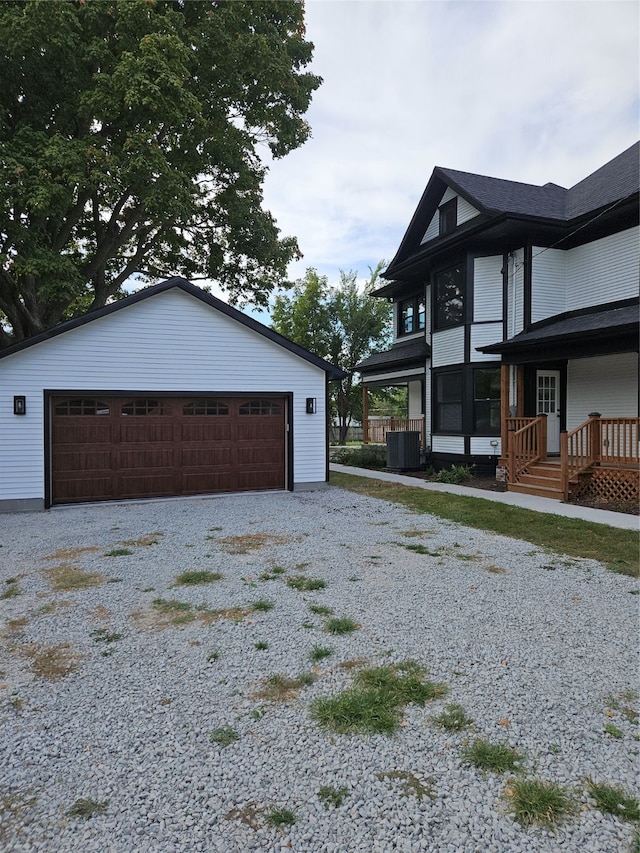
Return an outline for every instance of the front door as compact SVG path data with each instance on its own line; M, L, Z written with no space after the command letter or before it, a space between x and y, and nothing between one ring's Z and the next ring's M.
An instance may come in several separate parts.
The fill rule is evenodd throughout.
M560 394L560 371L554 370L536 370L536 415L547 414L547 454L556 454L560 453L560 411L561 407Z

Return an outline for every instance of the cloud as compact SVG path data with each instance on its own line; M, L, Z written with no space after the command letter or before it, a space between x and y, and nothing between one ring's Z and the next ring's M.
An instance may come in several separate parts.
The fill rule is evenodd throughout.
M304 259L290 267L290 276L299 277L309 265L336 281L338 269L358 269L364 278L368 266L393 256L435 165L534 183L554 182L570 187L633 143L638 138L638 5L633 2L584 0L548 2L481 2L388 0L308 0L306 7L307 36L315 45L313 70L324 78L307 115L314 136L305 146L271 165L265 185L265 205L273 212L283 233L297 235Z

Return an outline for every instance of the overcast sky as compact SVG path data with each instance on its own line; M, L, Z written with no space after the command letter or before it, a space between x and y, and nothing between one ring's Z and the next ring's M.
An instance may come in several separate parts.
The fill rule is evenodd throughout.
M265 185L265 206L273 213L283 234L296 236L305 258L290 267L290 277L300 278L309 266L337 281L339 269L358 270L362 278L382 257L389 261L395 252L435 165L524 182L572 186L639 138L639 4L633 0L506 0L502 2L449 0L306 0L307 38L316 45L312 70L324 78L307 114L314 135L303 147L272 164Z

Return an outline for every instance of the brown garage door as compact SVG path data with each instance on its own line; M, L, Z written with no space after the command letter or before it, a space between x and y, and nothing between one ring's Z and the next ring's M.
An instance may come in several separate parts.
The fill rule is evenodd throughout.
M208 397L165 398L157 396L116 397L76 394L72 396L53 397L51 401L51 477L52 503L59 503L275 489L285 488L285 399L259 396L242 398Z

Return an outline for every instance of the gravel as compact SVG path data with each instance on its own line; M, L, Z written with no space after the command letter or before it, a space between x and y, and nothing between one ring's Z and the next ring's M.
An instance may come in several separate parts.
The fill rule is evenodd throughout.
M619 786L637 797L639 741L629 712L637 686L638 613L635 580L608 572L599 563L552 554L525 542L498 537L334 488L324 491L223 496L217 498L65 508L46 513L0 517L0 594L17 585L19 595L3 597L0 675L0 847L1 851L205 853L385 853L392 851L454 853L604 852L632 850L633 826L599 812L587 793L587 778ZM396 736L336 735L319 728L309 716L310 702L349 687L359 667L397 664L412 658L427 668L431 680L448 684L449 694L422 707L407 706ZM522 827L512 816L508 796L509 774L484 773L462 761L464 744L477 737L517 747L525 756L524 773L563 785L575 799L576 811L552 829ZM293 677L312 668L308 655L316 644L334 649L315 669L318 679L283 702L260 696L270 675ZM56 593L47 570L64 563L104 576L99 585ZM35 653L58 645L77 668L60 679L33 674ZM325 618L308 610L316 602L361 624L353 634L334 636L324 632ZM181 625L165 624L152 603L158 598L189 603L196 618ZM458 732L441 729L433 720L452 702L461 704L475 725ZM222 573L222 580L197 586L175 586L176 575L189 569ZM325 589L303 593L287 586L286 577L302 574L327 581ZM81 797L107 804L104 812L85 819L67 814ZM325 808L317 793L325 785L348 789L342 805ZM275 807L293 810L296 823L271 827L266 814ZM240 737L226 746L212 741L212 731L231 726ZM275 608L259 613L249 607L261 598L274 602ZM286 571L267 581L260 577L276 565ZM240 554L226 538L239 536ZM105 556L118 548L132 553Z

